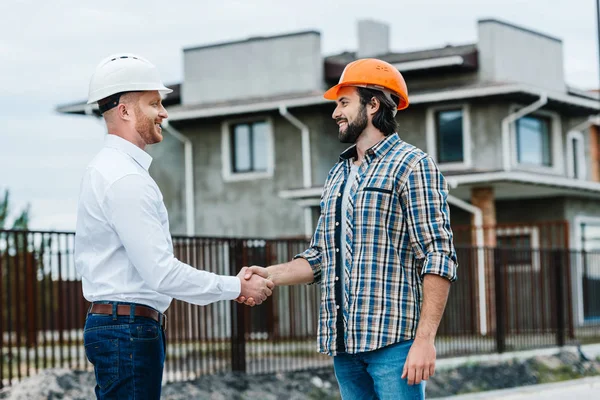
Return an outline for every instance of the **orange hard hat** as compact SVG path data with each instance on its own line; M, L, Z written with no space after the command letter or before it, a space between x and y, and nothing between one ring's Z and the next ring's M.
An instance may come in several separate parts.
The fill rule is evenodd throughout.
M325 92L324 98L330 100L336 100L338 92L341 87L349 86L362 87L383 91L399 97L399 103L397 109L400 110L407 108L409 104L408 93L406 83L400 72L392 65L382 60L370 58L356 60L350 63L346 66L340 78L339 83Z

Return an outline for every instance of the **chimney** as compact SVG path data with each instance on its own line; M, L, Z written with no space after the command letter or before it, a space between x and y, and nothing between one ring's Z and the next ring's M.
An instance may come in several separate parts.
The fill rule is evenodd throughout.
M384 23L372 20L358 20L358 45L357 58L366 58L379 56L389 53L389 26Z

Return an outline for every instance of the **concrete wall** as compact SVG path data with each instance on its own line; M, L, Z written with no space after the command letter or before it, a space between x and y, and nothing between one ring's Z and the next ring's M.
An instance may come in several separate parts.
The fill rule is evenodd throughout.
M292 201L281 199L278 195L280 190L302 187L301 148L301 136L299 130L275 113L262 115L272 117L275 140L275 164L274 175L270 178L231 182L227 182L223 180L221 145L223 120L215 119L176 125L177 129L192 140L194 148L196 235L229 236L251 236L268 238L298 236L304 234L304 217L302 208ZM183 167L178 165L170 171L156 176L160 187L170 185L169 181L178 175L183 176ZM177 192L168 192L176 198L168 203L183 206L183 190ZM319 116L307 122L312 126L319 126L323 119ZM238 121L245 119L239 116Z
M323 89L323 65L319 32L305 32L301 33L256 39L219 45L185 49L183 62L184 76L182 87L182 104L190 104L216 102L274 95Z
M482 81L505 81L521 82L552 90L565 91L563 49L561 40L495 20L483 20L478 22L478 41L480 76Z
M470 103L471 137L471 155L474 168L484 170L498 170L502 168L502 140L501 123L502 119L508 115L508 104L501 103L484 100Z

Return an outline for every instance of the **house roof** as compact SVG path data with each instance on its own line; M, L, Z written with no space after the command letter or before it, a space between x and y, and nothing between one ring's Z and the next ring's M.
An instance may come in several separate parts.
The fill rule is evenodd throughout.
M492 83L488 82L462 86L449 87L442 90L434 90L418 92L408 96L412 105L476 98L513 95L525 101L533 100L540 97L542 93L546 93L550 104L561 107L570 107L580 109L583 115L600 110L600 103L596 100L559 92L552 92L524 84L508 83ZM259 112L274 111L282 107L291 108L321 105L332 101L324 99L321 92L308 92L260 98L253 98L219 103L178 106L169 107L169 121L176 121Z
M477 68L477 44L468 44L456 46L448 45L444 47L400 53L389 53L377 57L396 66L403 74L410 74L417 71L427 71L435 68L473 70ZM344 52L339 54L325 57L325 79L329 81L338 80L345 66L349 63L357 59L357 52Z
M582 115L598 112L600 108L600 102L593 96L583 96L579 93L574 94L570 92L565 93L549 91L528 85L516 83L483 82L475 84L447 87L441 90L431 90L418 92L409 95L411 105L499 96L512 96L527 101L533 100L545 92L551 105L578 109ZM208 103L189 105L179 105L179 85L172 85L175 96L168 96L163 103L168 107L169 121L177 121L218 117L223 116L272 111L276 111L281 107L292 108L321 105L332 102L323 98L322 92L306 92L285 94L274 96L255 98L247 98L215 103ZM89 106L84 103L76 103L71 105L58 106L57 111L65 113L85 114Z

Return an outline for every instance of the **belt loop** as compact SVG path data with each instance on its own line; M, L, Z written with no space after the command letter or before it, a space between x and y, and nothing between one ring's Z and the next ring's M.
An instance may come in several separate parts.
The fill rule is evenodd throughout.
M135 319L135 312L136 304L132 303L130 305L130 323L134 323Z
M114 321L118 320L117 319L117 304L118 303L114 302L112 304L112 316Z

